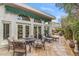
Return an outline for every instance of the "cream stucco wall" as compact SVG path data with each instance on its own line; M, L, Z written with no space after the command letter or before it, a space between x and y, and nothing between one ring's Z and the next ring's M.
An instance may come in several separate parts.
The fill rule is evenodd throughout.
M3 25L2 21L4 18L5 14L5 10L4 5L0 5L0 47L2 45L3 37Z

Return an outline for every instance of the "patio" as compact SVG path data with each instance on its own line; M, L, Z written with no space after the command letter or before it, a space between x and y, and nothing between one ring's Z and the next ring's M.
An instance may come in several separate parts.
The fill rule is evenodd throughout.
M70 48L67 44L65 40L64 41L64 37L60 37L59 40L55 41L51 42L53 43L48 43L46 42L45 46L45 50L43 49L38 49L32 48L31 50L33 51L29 52L28 45L27 48L28 52L27 50L27 56L74 56L74 55ZM13 51L11 49L9 52L7 48L1 48L0 51L0 56L12 56L13 55ZM24 55L20 53L16 55L22 56Z

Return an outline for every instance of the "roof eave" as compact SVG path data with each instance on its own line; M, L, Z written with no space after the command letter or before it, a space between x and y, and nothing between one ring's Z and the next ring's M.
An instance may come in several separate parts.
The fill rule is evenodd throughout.
M36 14L40 16L43 16L50 19L55 19L55 17L54 16L50 16L44 13L32 8L28 6L26 6L22 4L9 3L4 4L7 5L9 5L15 7L15 8L19 8L23 10L27 10Z

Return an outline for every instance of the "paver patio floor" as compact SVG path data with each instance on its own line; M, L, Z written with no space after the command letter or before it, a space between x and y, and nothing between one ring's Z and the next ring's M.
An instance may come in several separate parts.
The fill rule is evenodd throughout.
M67 44L66 43L64 39L64 37L60 37L58 41L55 41L51 43L46 43L45 45L46 49L45 50L43 49L37 49L37 50L33 48L32 47L32 52L31 53L27 52L27 55L30 56L74 56L73 52L71 50ZM12 50L10 51L7 50L7 48L1 48L0 51L0 56L11 56L13 54Z

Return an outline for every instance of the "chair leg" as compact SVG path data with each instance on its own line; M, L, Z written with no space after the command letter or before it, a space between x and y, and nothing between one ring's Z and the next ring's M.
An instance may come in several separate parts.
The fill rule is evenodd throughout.
M27 49L25 45L25 57L27 54Z
M29 45L29 52L31 52L31 45Z
M43 48L45 51L45 46L43 44Z
M45 51L45 47L44 45L44 49Z
M10 46L8 46L8 52L10 50Z
M13 51L13 55L14 57L14 53Z
M27 53L25 50L25 55L26 57Z
M14 57L15 53L13 50L13 55Z
M29 47L29 52L31 52L31 47Z
M25 47L25 57L27 54L27 49Z

